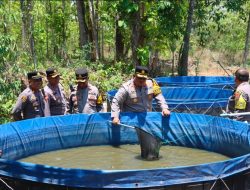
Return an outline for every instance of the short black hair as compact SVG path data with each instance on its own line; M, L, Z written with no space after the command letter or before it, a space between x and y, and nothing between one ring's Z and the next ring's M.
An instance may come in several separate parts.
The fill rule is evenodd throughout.
M249 79L249 71L248 73L247 69L243 68L239 68L235 73L236 80L237 79L240 81L245 82L243 81L248 81Z

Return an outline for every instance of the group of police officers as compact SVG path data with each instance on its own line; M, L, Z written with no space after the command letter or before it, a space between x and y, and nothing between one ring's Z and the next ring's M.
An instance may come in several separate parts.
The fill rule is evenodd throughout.
M42 88L43 82L43 77L38 71L29 72L27 76L29 84L27 88L20 94L16 103L12 111L12 114L15 121L20 120L38 117L52 116L57 115L64 115L70 113L93 113L101 111L103 107L102 98L97 88L88 82L88 71L84 68L77 69L75 72L77 85L73 88L70 94L69 98L67 98L66 94L60 82L60 75L58 71L54 68L50 68L46 70L46 75L48 83L44 88Z
M15 121L32 118L59 115L78 113L86 113L90 114L103 111L103 99L97 87L89 83L89 74L86 68L82 68L75 70L76 84L71 90L70 96L68 98L60 82L60 75L58 71L53 68L46 69L46 75L48 83L43 89L43 77L38 71L29 72L27 76L29 84L27 88L20 94L16 103L12 111L12 114ZM114 124L119 124L119 112L143 112L152 111L152 100L155 99L158 105L161 107L163 116L168 116L170 113L167 103L162 94L161 89L154 79L148 77L148 68L143 66L136 66L133 78L123 84L118 91L112 101L111 108L111 115ZM240 68L235 73L235 78L236 88L229 100L227 108L227 112L250 112L250 86L248 82L249 78L249 73L245 68ZM243 121L250 121L250 115L237 117L236 119Z
M71 90L69 97L68 98L60 82L60 75L58 71L53 68L46 69L46 75L48 83L43 89L43 77L38 71L29 72L27 76L29 84L25 90L20 94L16 103L12 111L12 114L15 121L32 118L59 115L78 113L86 113L90 114L103 111L103 99L97 87L89 83L89 74L86 68L80 68L75 70L76 84ZM114 125L119 123L119 113L125 111L142 112L152 111L152 101L154 97L162 109L163 115L169 115L170 113L168 106L161 92L161 90L157 83L152 79L148 77L148 68L143 66L136 66L134 78L123 84L114 98L111 108L111 113Z

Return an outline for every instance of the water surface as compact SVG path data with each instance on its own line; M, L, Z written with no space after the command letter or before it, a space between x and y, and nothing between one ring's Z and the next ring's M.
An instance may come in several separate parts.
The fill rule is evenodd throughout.
M161 168L170 167L185 166L222 161L230 158L220 154L219 154L202 150L190 148L175 146L162 146L160 150L160 159L153 161L145 161L140 158L140 145L122 145L118 147L108 146L101 146L89 146L67 149L43 153L22 159L20 161L53 166L68 168L95 169L106 169L111 170L120 169L124 170L129 169L140 169Z

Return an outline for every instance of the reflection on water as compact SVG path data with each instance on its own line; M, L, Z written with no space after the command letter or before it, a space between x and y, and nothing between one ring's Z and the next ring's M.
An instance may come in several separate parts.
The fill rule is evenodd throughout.
M162 146L160 150L160 159L155 161L147 161L140 159L140 145L123 145L118 147L108 146L90 146L75 148L67 149L56 151L44 153L25 158L20 161L53 166L68 168L96 169L106 169L110 170L121 169L123 170L128 169L139 169L160 168L169 167L184 166L200 164L212 162L222 161L230 158L226 157L226 156L215 153L202 150L183 147L175 146Z

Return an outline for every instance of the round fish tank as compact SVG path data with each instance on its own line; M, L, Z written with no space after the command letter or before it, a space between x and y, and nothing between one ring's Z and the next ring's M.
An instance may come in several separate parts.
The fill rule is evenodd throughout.
M162 117L161 113L155 112L149 112L147 113L125 113L121 114L121 122L128 125L137 127L173 146L180 146L206 150L219 153L230 157L230 159L224 161L181 167L165 167L149 169L135 170L99 170L62 168L21 162L16 160L39 153L75 147L98 145L120 145L124 144L137 143L137 136L134 129L114 127L110 124L110 113L88 114L80 114L32 119L0 125L0 148L2 151L2 156L0 160L0 185L1 189L105 189L134 189L139 188L150 189L183 190L198 190L226 189L249 190L250 186L250 149L249 126L245 123L223 118L206 115L178 113L172 113L170 117Z
M225 110L228 102L229 97L232 95L233 91L228 89L211 88L203 87L182 87L179 86L175 87L161 87L162 93L167 102L168 105L171 111L181 113L188 113L205 114L209 115L218 116ZM108 111L110 111L110 107L112 100L116 94L117 90L112 90L107 92L107 103ZM160 107L157 104L155 100L153 100L152 111L161 111Z
M176 76L174 77L159 77L155 78L155 79L160 86L179 86L186 87L190 86L195 87L193 86L200 87L207 87L225 89L234 89L235 84L234 77L232 76Z

